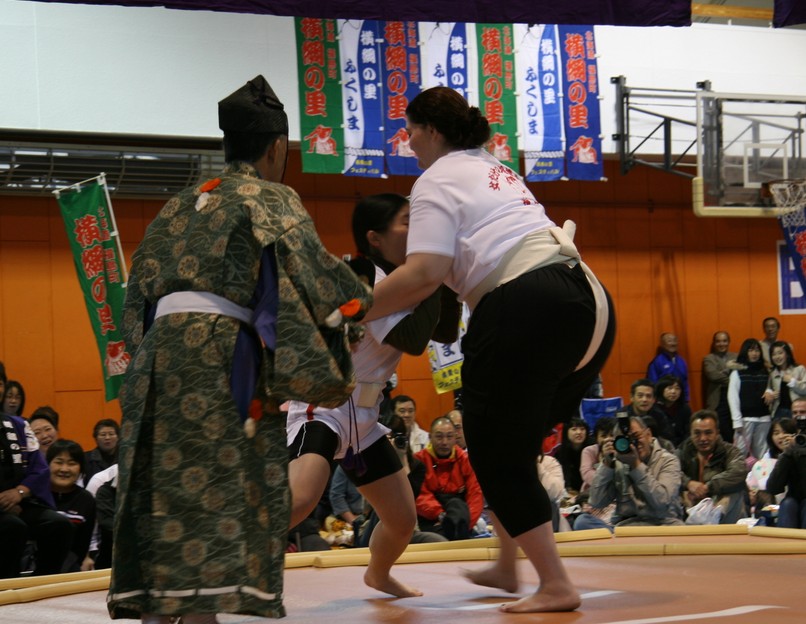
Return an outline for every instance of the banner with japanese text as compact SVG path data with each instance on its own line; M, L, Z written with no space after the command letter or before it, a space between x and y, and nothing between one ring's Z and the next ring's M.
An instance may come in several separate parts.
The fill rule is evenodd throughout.
M504 164L515 170L519 170L518 119L515 89L515 60L513 44L513 26L509 24L477 24L476 31L478 58L479 108L490 124L491 137L486 147L489 152Z
M461 340L466 332L470 314L468 305L463 303L463 307L459 330L459 337L456 342L448 344L429 341L427 351L436 393L441 394L462 388L461 371L464 357L461 348Z
M491 138L484 147L507 166L522 173L527 181L603 180L603 168L598 73L593 27L538 24L477 24L458 22L439 22L296 19L297 30L303 171L371 177L421 174L406 131L405 107L421 90L446 85L463 95L472 106L478 106L491 125ZM518 160L521 152L525 156L522 168Z
M422 89L438 86L449 86L468 99L468 94L471 89L470 78L476 74L469 73L470 63L469 55L470 45L469 37L473 37L468 32L472 25L459 22L420 22L420 39L422 43Z
M371 177L385 177L385 147L383 99L383 89L379 40L381 22L374 20L337 20L340 33L340 46L345 149L344 175Z
M602 154L600 110L596 51L593 26L577 26L559 25L558 30L562 64L563 90L564 98L563 103L566 138L566 175L569 179L582 180L601 180L604 174Z
M105 396L107 401L117 398L124 374L131 357L127 351L120 329L120 323L125 296L123 260L113 236L117 234L113 226L114 220L104 187L99 181L58 193L58 201L73 255L78 279L81 286L101 359L105 385Z
M382 82L384 86L384 129L386 148L386 170L389 175L418 175L422 172L417 163L417 157L409 146L405 112L409 102L420 93L421 80L420 49L418 42L418 26L416 22L388 21L383 22L383 35L381 43L382 75Z
M526 181L549 181L561 179L565 174L565 153L563 147L563 132L559 49L557 43L557 29L556 25L514 24L514 37L518 43L515 62L517 91L520 97L519 105L521 126L521 148L524 154L524 169Z
M344 141L339 46L337 38L337 22L333 19L295 18L299 80L299 96L301 136L300 148L303 172L314 173L342 173L344 166Z

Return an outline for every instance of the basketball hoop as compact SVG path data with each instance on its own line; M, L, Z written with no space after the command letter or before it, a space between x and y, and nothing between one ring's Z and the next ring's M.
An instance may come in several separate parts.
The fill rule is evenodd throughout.
M784 179L770 182L766 185L779 210L779 217L785 227L791 227L806 226L806 183L806 179Z

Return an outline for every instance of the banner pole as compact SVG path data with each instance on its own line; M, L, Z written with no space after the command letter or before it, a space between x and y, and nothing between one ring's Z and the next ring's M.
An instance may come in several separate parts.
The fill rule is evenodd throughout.
M85 184L96 180L100 180L106 174L102 173L99 175L67 186L61 187L52 191L56 198L59 199L61 192L67 190L74 189L80 193L80 188L82 184Z
M120 263L122 270L123 280L122 287L126 289L128 280L128 272L125 259L123 252L122 243L120 238L109 191L106 183L105 172L103 172L98 176L99 184L102 185L106 199L113 231L109 234L115 237L118 251L120 258Z

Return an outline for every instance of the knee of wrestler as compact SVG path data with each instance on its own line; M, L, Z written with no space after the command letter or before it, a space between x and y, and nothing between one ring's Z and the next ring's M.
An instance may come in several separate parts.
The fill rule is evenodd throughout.
M416 510L412 505L410 509L407 505L406 509L398 510L392 514L387 514L379 519L389 531L399 534L411 535L414 531L417 521Z

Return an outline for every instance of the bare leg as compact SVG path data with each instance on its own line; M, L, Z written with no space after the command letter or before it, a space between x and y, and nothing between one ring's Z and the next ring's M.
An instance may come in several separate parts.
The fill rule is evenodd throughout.
M487 567L476 570L463 570L462 574L469 580L478 585L500 589L512 593L518 592L519 584L516 566L517 549L518 545L499 522L495 515L491 513L491 520L500 542L499 556L496 561Z
M515 541L523 551L536 570L540 579L540 586L535 593L514 602L503 605L500 610L513 613L574 611L582 604L580 597L568 576L557 549L551 522L549 521L516 537Z
M327 484L330 474L330 464L323 456L313 453L307 453L292 460L289 465L289 484L292 496L292 507L289 527L293 528L310 515L318 503Z
M364 578L365 583L372 588L399 597L421 596L422 592L415 588L405 585L390 575L391 568L410 542L416 522L416 511L410 484L402 469L396 473L360 487L359 491L372 505L380 520L373 531L370 540L369 548L371 556Z

